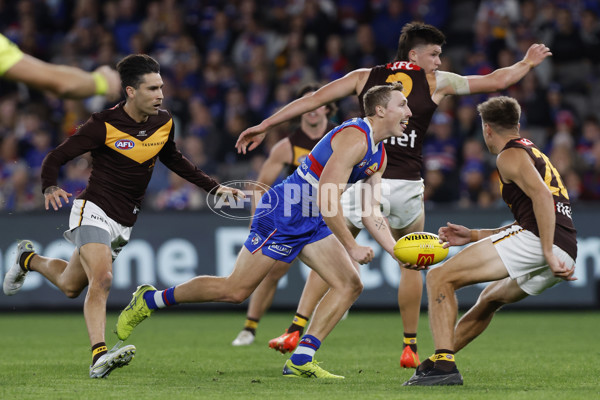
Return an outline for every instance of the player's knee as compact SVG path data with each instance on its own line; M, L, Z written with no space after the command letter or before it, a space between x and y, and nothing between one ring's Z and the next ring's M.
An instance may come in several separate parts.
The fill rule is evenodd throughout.
M362 282L358 276L352 278L350 283L349 288L351 291L353 296L356 298L362 293L364 286Z
M480 295L477 301L480 305L486 308L497 310L509 302L504 299L497 296L495 292L489 291L484 290Z
M438 287L438 286L442 285L447 282L447 277L445 271L441 268L434 268L429 270L426 276L426 284L428 288Z
M106 271L99 273L95 274L90 281L90 288L95 288L107 292L111 289L112 283L113 275L111 271Z
M227 297L225 301L230 303L239 304L246 300L251 294L252 292L251 290L244 288L239 288L229 293L228 293Z
M68 298L73 299L77 298L81 293L83 290L83 288L81 288L73 286L68 286L63 288L63 292Z

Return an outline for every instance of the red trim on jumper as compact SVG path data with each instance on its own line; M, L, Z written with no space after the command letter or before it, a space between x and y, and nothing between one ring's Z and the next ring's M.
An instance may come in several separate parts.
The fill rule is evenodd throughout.
M320 164L312 154L313 153L309 153L308 157L311 162L310 169L310 170L316 174L319 179L321 175L324 167Z
M370 144L369 137L366 131L359 126L357 125L348 125L343 128L332 134L331 138L330 139L330 144L331 142L335 136L337 134L343 130L349 127L354 127L364 133L366 137L367 143Z
M260 246L253 251L252 250L252 254L254 254L264 246L270 238L271 237L277 232L277 229L275 229L263 242Z
M382 168L386 154L386 152L385 147L383 142L380 142L380 143L382 147L382 154L378 170L380 170Z

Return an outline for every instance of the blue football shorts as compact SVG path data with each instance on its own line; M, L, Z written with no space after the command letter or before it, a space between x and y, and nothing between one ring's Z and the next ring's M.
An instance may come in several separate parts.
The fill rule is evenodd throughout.
M308 207L306 202L293 202L288 195L286 199L285 183L281 183L264 194L259 205L256 210L249 236L243 245L253 254L261 250L263 254L273 259L291 263L305 246L322 239L332 234L319 212L315 210L316 204Z

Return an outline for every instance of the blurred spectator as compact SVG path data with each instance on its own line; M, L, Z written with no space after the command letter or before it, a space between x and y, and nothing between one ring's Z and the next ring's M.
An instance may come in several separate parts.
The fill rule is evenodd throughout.
M62 181L61 187L66 191L73 194L73 197L77 197L86 187L91 173L91 157L89 153L85 153L87 154L80 156L66 164L64 172L64 178Z
M30 211L40 207L42 203L41 189L38 185L34 185L31 180L29 174L28 167L24 162L20 162L15 165L11 175L3 189L3 208L10 211Z
M392 58L389 56L396 52L398 45L398 39L401 33L402 27L413 19L409 13L405 8L405 3L400 0L389 0L386 7L381 9L374 19L371 24L375 38L378 44L382 46L388 53L387 59Z
M595 11L586 8L581 15L581 26L580 34L583 44L585 57L591 62L597 65L600 61L600 24L598 16Z
M351 69L364 68L370 68L374 65L378 65L386 63L390 58L385 48L379 46L378 42L376 41L372 26L368 24L364 23L359 25L354 37L352 41L355 46L351 51L353 54L350 58L352 65Z
M324 84L356 68L384 63L395 56L400 31L405 23L418 19L442 28L448 35L440 69L465 75L486 74L521 57L533 42L547 43L554 55L504 93L518 98L523 110L521 123L523 135L545 149L557 169L561 171L572 200L600 199L600 149L599 99L597 93L600 88L600 5L597 1L467 0L456 3L445 0L276 1L230 0L201 2L168 0L44 1L26 0L0 7L2 33L42 59L92 70L99 65L112 65L127 52L147 52L160 60L162 67L164 108L170 110L177 125L176 137L185 155L197 165L224 179L250 178L271 146L286 134L286 126L278 126L259 149L247 156L238 155L233 146L240 132L289 103L298 85L318 79ZM39 179L36 169L49 145L59 144L89 118L91 112L105 108L105 98L95 97L85 101L63 100L4 81L0 82L0 179L3 207L9 198L12 209L25 210L39 203L31 202L27 194ZM428 207L441 202L457 202L491 208L500 201L496 174L488 168L488 159L471 155L481 150L481 123L474 106L488 97L483 95L447 99L440 104L424 146L426 193ZM185 188L179 188L159 162L148 190L148 205L154 206L161 192L161 207L177 208L186 203ZM75 192L85 184L89 171L85 156L65 168L63 182ZM340 99L337 122L360 115L356 97ZM448 18L460 10L460 18ZM30 183L22 185L26 174ZM459 22L469 19L467 26Z
M471 208L482 203L486 206L490 203L485 194L488 192L487 181L487 172L484 163L481 161L472 159L465 162L461 169L461 187L459 205L462 208Z
M436 112L433 117L429 129L429 135L425 140L423 146L423 155L425 163L436 164L443 171L448 174L454 173L457 167L460 148L460 140L452 134L452 126L453 120L448 114L441 112Z
M319 75L322 80L328 81L332 81L340 78L350 71L349 63L342 50L343 44L341 37L337 34L333 34L327 38L326 45L326 50L324 55L319 62Z
M161 191L156 197L154 204L154 208L160 210L193 210L201 208L204 203L205 205L205 194L201 192L197 187L179 176L170 170L169 177L169 184L168 188Z
M583 163L587 165L593 165L595 161L593 151L594 145L600 141L600 122L595 115L589 115L584 119L582 130L582 134L577 143L576 147L578 155L581 157Z
M583 173L582 180L582 185L583 189L580 198L583 200L600 200L600 141L596 141L593 146L591 153L593 163L587 167Z

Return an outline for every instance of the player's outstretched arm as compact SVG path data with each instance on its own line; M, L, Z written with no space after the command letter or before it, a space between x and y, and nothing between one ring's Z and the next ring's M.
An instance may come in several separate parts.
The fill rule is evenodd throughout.
M109 101L120 99L120 78L118 72L107 66L100 67L92 73L83 70L79 68L65 65L57 65L45 62L29 55L25 54L20 60L5 72L4 77L10 80L20 82L37 89L51 92L59 97L79 99L97 95L105 95Z
M321 106L337 100L341 98L358 92L358 87L362 88L370 70L368 69L361 69L350 72L345 76L324 86L312 94L295 100L284 107L258 125L249 128L241 133L236 143L236 147L239 153L246 154L247 151L252 151L263 141L268 129L315 109Z
M508 67L498 69L487 75L479 76L466 76L471 94L482 93L488 93L500 91L505 89L521 80L529 71L541 63L547 57L551 56L552 54L549 48L543 44L533 44L528 50L524 58L520 61Z

